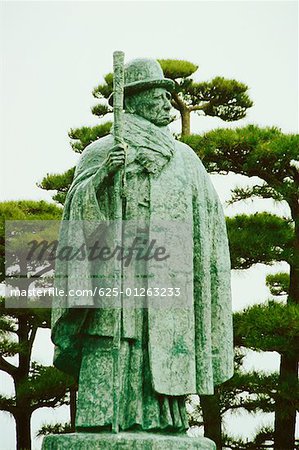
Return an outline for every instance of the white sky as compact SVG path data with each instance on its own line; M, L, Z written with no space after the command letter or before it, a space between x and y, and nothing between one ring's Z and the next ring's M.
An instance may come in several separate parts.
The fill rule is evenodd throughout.
M1 145L4 156L4 165L0 199L35 198L50 198L49 194L37 188L35 184L48 172L61 172L76 163L77 157L70 149L67 131L72 127L97 124L97 120L90 112L90 108L95 102L91 94L92 88L100 82L103 75L112 69L112 54L115 49L123 49L127 60L142 56L147 57L187 59L199 65L197 80L206 80L218 75L239 80L248 84L255 106L250 110L246 119L228 126L241 126L249 122L261 125L277 125L287 132L296 132L298 128L298 46L297 42L298 22L296 2L240 2L142 2L5 2L1 4L2 10L1 40L2 44L3 66L1 83L2 93ZM199 132L213 127L226 125L221 120L196 117L193 121L193 132Z
M1 86L1 170L0 201L11 199L51 199L50 194L35 185L47 173L60 173L75 164L79 156L71 151L67 132L70 128L97 124L97 119L90 113L90 108L95 102L90 92L102 79L103 74L111 71L113 50L124 50L127 61L136 57L171 58L186 59L199 65L196 80L206 80L219 75L248 83L254 106L249 110L247 118L235 123L227 124L218 119L193 117L191 131L200 133L215 127L233 127L253 123L263 126L277 126L287 133L298 133L298 3L286 1L228 1L104 2L1 2L1 49L2 57ZM245 273L236 274L233 279L234 309L268 298L264 284L265 268L258 266ZM266 200L226 210L231 215L237 211L272 210L284 215L288 215L288 207L279 208ZM14 450L13 420L1 414L0 432L4 438L2 450ZM226 199L231 186L244 180L233 175L229 180L215 176L213 180L222 200ZM272 368L277 366L278 360L271 355L260 358L254 355L250 366ZM44 411L34 417L34 429L39 428L42 415L45 421L56 420L54 412ZM256 422L240 422L234 417L234 430L252 432ZM49 344L48 335L41 336L36 350L39 360ZM10 386L7 377L0 387ZM35 441L34 450L41 445ZM174 124L172 129L179 130L178 125Z

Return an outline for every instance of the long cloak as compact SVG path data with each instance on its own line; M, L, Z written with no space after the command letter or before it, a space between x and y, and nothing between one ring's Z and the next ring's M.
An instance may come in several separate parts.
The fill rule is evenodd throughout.
M155 173L149 171L150 219L171 223L188 217L192 223L192 276L188 279L190 296L188 307L163 309L148 307L148 338L149 360L153 386L157 393L173 396L179 396L192 393L213 394L214 386L224 382L233 375L233 350L229 252L225 220L221 204L203 164L191 148L175 140L172 157ZM95 305L92 297L66 295L70 289L91 289L93 285L90 276L90 262L86 260L65 262L57 260L56 269L56 286L65 292L66 296L54 298L52 317L52 340L56 346L54 364L60 369L75 375L79 373L83 338L82 334L90 308ZM108 151L114 144L113 136L109 135L94 142L86 148L77 167L74 181L66 200L63 217L70 225L61 228L60 244L72 246L72 221L107 221L115 219L116 213L111 206L111 191L113 183L103 175L102 187L100 192L95 189L94 177L104 165ZM113 309L102 312L97 309L97 335L113 337L114 323ZM138 338L134 314L129 314L122 320L123 338L133 339ZM137 145L129 141L129 154L136 155L136 149L143 149L140 135ZM138 118L137 123L153 133L156 127L143 119L143 125ZM177 236L176 248L183 253L185 238ZM144 141L145 153L157 156ZM137 186L131 192L139 192ZM132 197L132 211L134 206Z

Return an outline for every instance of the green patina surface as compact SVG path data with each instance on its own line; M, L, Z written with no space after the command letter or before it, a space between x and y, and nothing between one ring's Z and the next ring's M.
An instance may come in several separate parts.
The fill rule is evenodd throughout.
M163 261L133 262L123 271L122 287L153 288L167 283L169 287L181 286L182 297L176 305L170 296L167 301L161 296L147 296L142 307L126 297L128 307L124 307L121 316L121 337L118 384L120 405L119 422L121 430L140 430L140 438L128 433L129 445L125 438L121 447L115 435L105 435L104 444L95 436L79 433L69 436L45 438L44 450L69 448L196 449L214 449L212 442L182 437L160 437L155 434L147 438L141 431L157 431L184 432L188 426L184 402L185 394L212 394L214 386L230 378L233 373L233 355L229 252L224 216L219 199L201 162L190 147L174 139L167 126L171 119L170 91L173 83L164 79L160 66L153 60L136 60L128 65L125 72L125 110L123 128L123 139L127 147L123 210L123 220L133 223L126 237L140 234L163 243L171 257ZM79 431L89 428L95 431L112 425L113 367L112 351L115 316L115 308L107 307L94 307L100 299L74 296L54 299L52 338L56 346L54 363L57 367L78 377L79 381L78 404L76 423ZM75 178L67 198L64 210L64 219L68 221L108 222L119 218L115 205L114 175L111 168L118 157L121 165L121 149L115 147L113 134L100 139L86 148L76 169ZM84 261L57 262L56 273L56 285L67 292L70 288L103 286L103 280L109 273L109 266L104 267ZM74 234L69 229L61 234L60 245L73 245L86 239L86 230L79 228ZM83 444L86 435L92 444ZM58 448L53 442L61 438ZM68 438L73 444L66 444ZM113 278L120 284L121 280Z

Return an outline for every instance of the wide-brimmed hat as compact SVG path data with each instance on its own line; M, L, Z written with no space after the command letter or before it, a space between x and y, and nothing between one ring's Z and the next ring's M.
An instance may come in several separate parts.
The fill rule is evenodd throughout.
M138 92L157 87L163 88L171 92L175 89L175 84L173 80L165 78L160 64L155 59L135 59L124 66L124 96L130 96ZM109 104L113 106L113 93L108 100Z

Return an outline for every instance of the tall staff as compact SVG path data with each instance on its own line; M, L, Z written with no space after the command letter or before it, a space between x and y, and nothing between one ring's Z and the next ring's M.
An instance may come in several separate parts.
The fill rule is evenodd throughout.
M118 302L114 314L113 358L113 409L112 432L119 433L119 417L120 395L120 355L121 333L122 283L122 262L115 258L114 279L115 287L118 287ZM124 53L116 50L113 54L113 102L114 124L114 136L115 144L119 144L123 142L123 110L124 88ZM116 171L114 179L114 193L115 215L116 225L115 230L116 234L115 241L115 246L122 246L122 219L123 203L122 199L123 169Z

